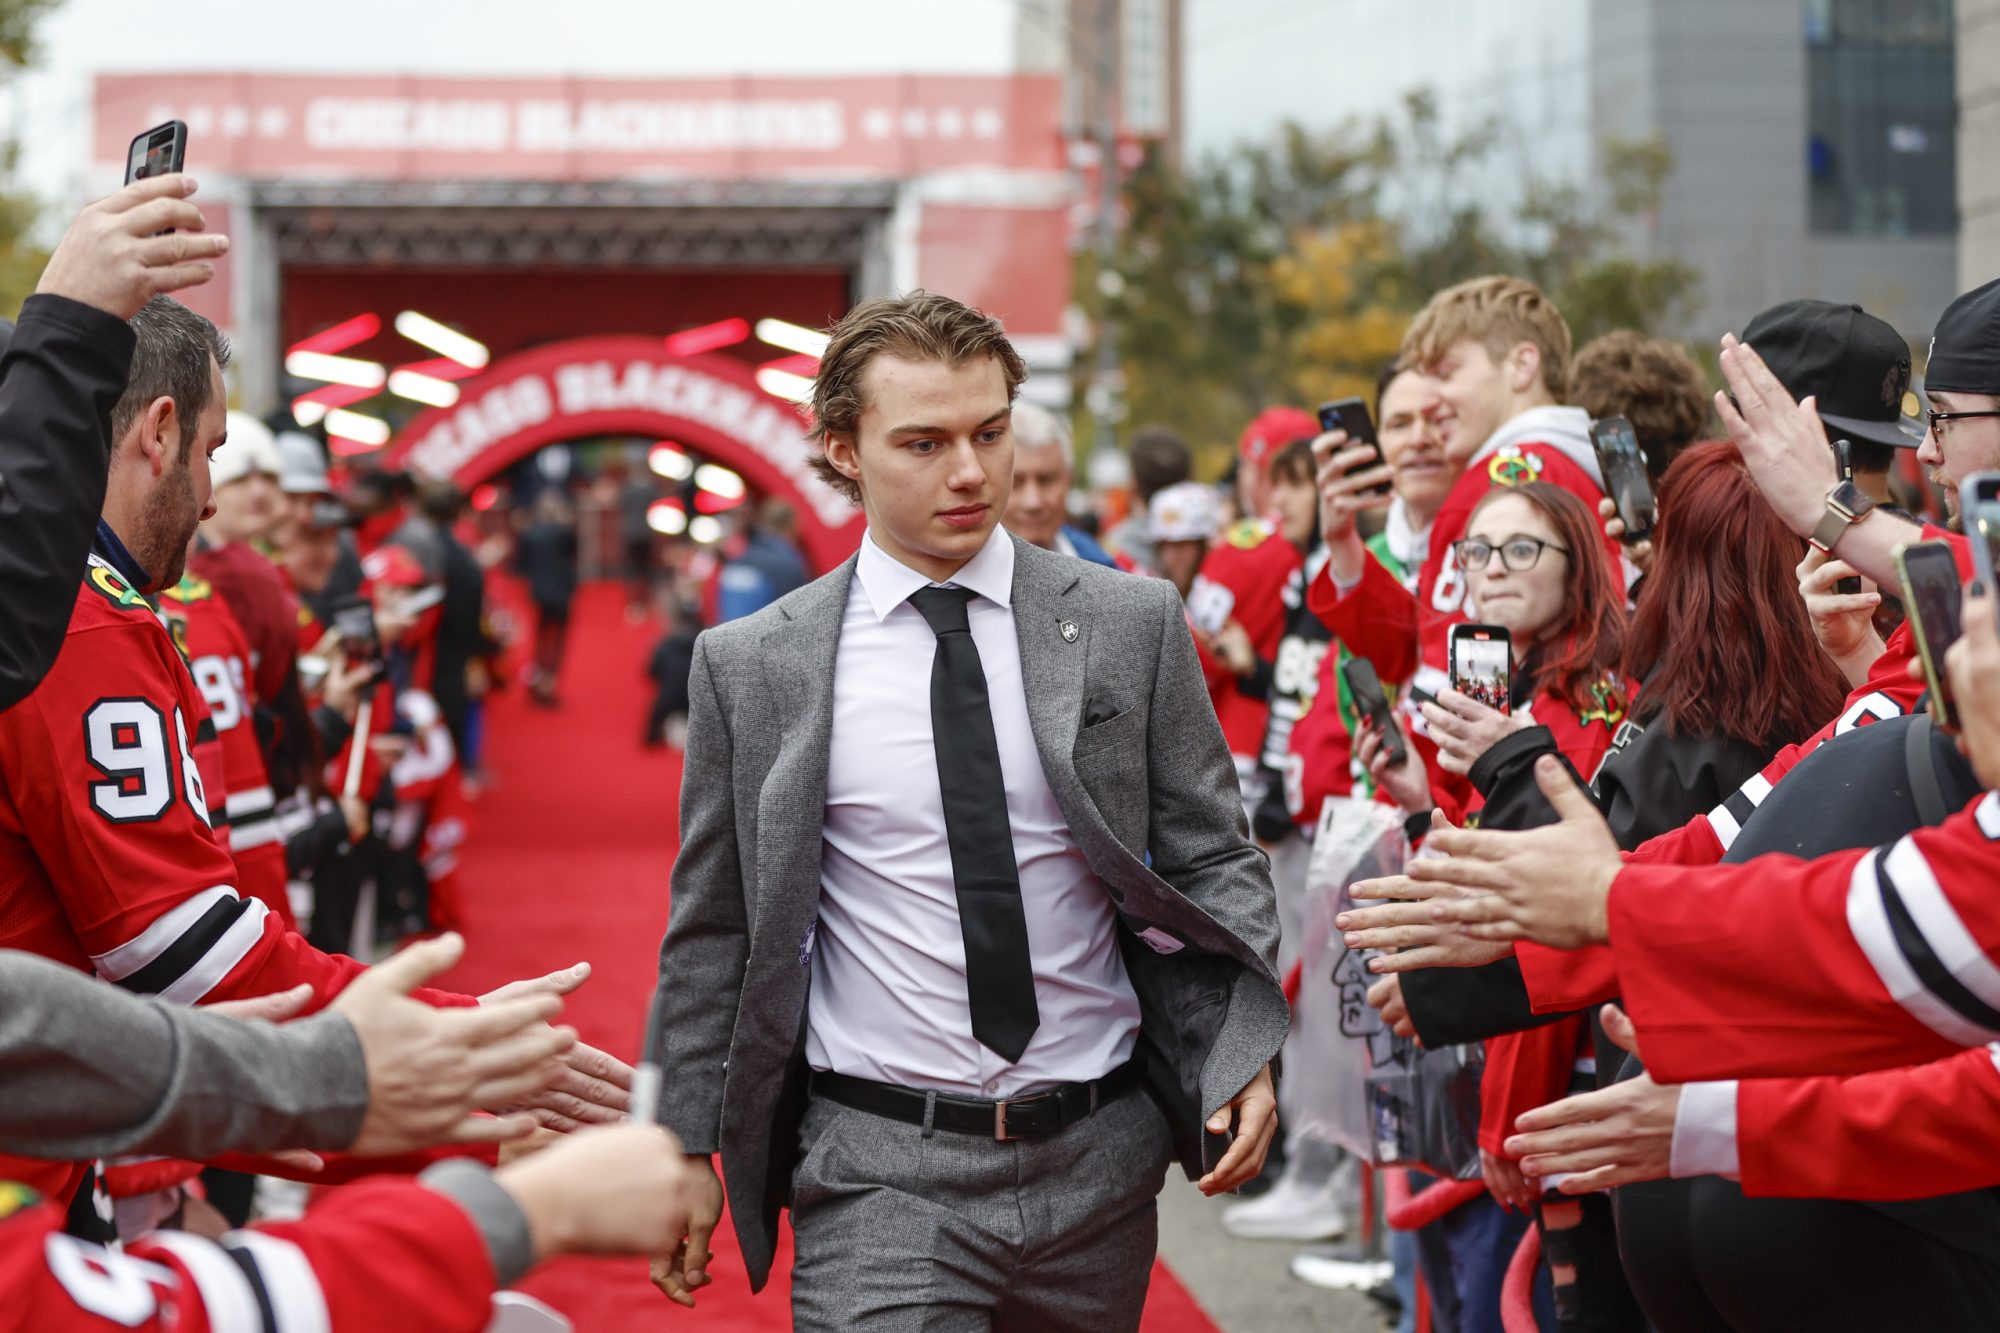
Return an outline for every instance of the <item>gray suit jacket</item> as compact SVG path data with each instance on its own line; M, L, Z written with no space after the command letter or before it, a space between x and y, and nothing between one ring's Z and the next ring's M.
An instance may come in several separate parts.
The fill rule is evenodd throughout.
M1143 1011L1140 1053L1191 1179L1211 1166L1228 1139L1204 1134L1203 1122L1278 1054L1290 1015L1272 966L1278 931L1266 857L1247 838L1235 774L1173 585L1054 554L1015 539L1014 610L1030 719L1046 777L1079 846L1118 908L1124 958ZM692 1152L721 1152L727 1192L753 1288L766 1281L795 1158L807 1073L803 1056L810 972L807 938L817 919L835 655L856 561L852 561L755 615L708 631L697 641L691 680L680 836L652 1035L664 1070L660 1118ZM911 664L912 688L927 688L929 661Z

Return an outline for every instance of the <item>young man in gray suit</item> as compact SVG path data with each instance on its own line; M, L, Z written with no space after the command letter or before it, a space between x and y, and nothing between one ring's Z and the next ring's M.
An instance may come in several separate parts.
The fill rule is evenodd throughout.
M753 1288L768 1279L780 1207L792 1208L794 1318L800 1328L1126 1329L1137 1326L1156 1245L1156 1196L1175 1158L1209 1195L1233 1189L1259 1172L1276 1122L1270 1068L1289 1018L1272 966L1277 930L1267 860L1247 839L1236 779L1174 587L1041 550L999 529L1013 474L1010 410L1026 369L995 321L948 298L921 293L859 305L839 323L821 360L813 404L820 476L865 509L869 528L857 558L756 615L704 633L694 649L678 860L650 1039L664 1069L660 1120L678 1135L711 1186L683 1247L653 1267L661 1291L687 1306L702 1285L724 1192L708 1163L717 1151Z

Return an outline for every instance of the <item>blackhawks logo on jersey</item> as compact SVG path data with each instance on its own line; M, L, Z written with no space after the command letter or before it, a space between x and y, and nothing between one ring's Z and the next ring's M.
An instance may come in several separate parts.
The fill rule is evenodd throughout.
M1230 546L1245 550L1257 549L1275 532L1272 526L1263 520L1252 518L1244 518L1233 525L1226 534L1226 539Z
M28 1187L12 1181L0 1181L0 1219L36 1206L40 1201L39 1195Z
M1579 713L1579 722L1586 726L1593 722L1601 722L1609 729L1616 730L1626 716L1626 703L1623 691L1608 674L1590 686L1591 707Z
M121 608L134 608L150 610L150 604L144 596L107 563L93 556L87 568L86 584Z
M192 573L184 571L181 579L171 594L176 600L186 603L208 600L214 595L213 586L206 580Z
M1519 445L1508 445L1500 448L1489 461L1487 468L1489 479L1495 485L1513 487L1537 481L1545 466L1539 455L1523 450Z

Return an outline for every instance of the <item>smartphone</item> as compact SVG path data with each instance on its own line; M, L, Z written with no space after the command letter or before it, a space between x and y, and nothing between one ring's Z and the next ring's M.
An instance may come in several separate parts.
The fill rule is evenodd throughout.
M1650 539L1656 523L1657 511L1645 455L1627 418L1613 416L1592 422L1589 433L1604 479L1606 493L1613 499L1625 531L1622 540L1629 544Z
M1834 441L1833 447L1836 454L1838 473L1841 480L1852 482L1854 475L1852 460L1852 446L1849 440L1844 438ZM1838 595L1859 594L1863 588L1862 580L1858 575L1836 580L1832 591Z
M1505 627L1495 625L1461 624L1451 628L1449 640L1449 672L1452 689L1503 714L1511 713L1511 635Z
M187 126L179 120L172 120L144 132L134 138L129 146L125 181L128 185L138 180L183 171L187 138Z
M1375 669L1365 658L1352 657L1342 663L1340 669L1358 714L1368 719L1381 736L1391 766L1403 763L1407 754L1402 735L1392 716L1388 700Z
M1894 556L1904 594L1904 598L1930 698L1933 716L1944 728L1956 728L1956 717L1943 669L1945 653L1961 632L1962 585L1949 543L1941 541L1907 544L1897 549Z
M364 597L352 595L338 600L330 610L330 627L339 637L342 650L349 664L376 663L382 660L382 648L371 603Z
M1971 542L1976 578L1991 597L1996 586L1996 568L2000 566L2000 501L1974 502L1964 510L1964 526Z
M1427 704L1437 706L1438 702L1435 696L1421 687L1412 684L1408 691L1409 699L1418 705Z
M1322 404L1317 412L1322 431L1342 430L1346 434L1350 443L1364 443L1374 448L1374 459L1357 466L1353 471L1361 471L1380 465L1384 460L1372 416L1364 400L1358 397L1350 397ZM1387 496L1392 488L1387 482L1368 488L1360 494L1374 496Z

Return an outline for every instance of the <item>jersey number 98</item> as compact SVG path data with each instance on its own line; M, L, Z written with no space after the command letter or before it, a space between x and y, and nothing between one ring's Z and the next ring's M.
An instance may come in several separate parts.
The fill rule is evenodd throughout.
M120 824L160 820L176 797L175 769L190 806L205 825L210 822L204 787L191 754L185 717L178 706L172 712L175 746L169 749L165 717L155 704L144 698L99 699L84 715L86 751L91 764L106 779L89 784L91 804L107 821Z

